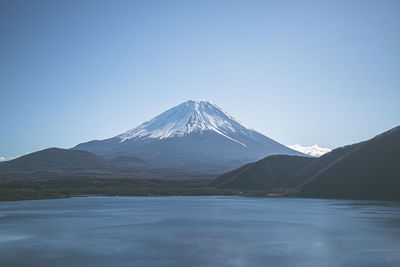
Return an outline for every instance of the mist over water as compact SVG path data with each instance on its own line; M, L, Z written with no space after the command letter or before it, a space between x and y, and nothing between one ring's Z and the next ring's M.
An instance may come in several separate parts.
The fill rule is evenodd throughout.
M350 266L400 266L400 203L392 202L307 199L226 197L92 197L51 200L8 202L0 202L0 266L208 266Z

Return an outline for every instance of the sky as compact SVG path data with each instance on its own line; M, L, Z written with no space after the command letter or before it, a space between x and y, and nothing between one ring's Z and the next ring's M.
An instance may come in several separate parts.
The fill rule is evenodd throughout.
M42 1L0 0L0 158L7 159L49 147L70 148L81 142L112 137L134 127L168 109L188 100L210 100L239 120L271 138L286 145L298 144L307 146L317 144L323 147L333 148L365 140L400 124L400 1L383 0L287 1L240 1L230 0L175 1L171 0L153 1L56 0Z

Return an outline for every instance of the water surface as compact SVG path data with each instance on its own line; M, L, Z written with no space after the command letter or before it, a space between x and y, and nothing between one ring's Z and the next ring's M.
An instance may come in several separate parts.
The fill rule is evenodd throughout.
M0 202L0 266L378 266L400 266L400 203L390 202L305 199L225 197L93 197L34 201Z

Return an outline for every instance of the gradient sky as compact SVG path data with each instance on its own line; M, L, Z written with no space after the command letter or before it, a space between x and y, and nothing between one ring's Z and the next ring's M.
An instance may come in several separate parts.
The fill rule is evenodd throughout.
M132 1L105 1L57 0L39 1L0 0L0 157L9 158L53 146L68 148L85 141L112 137L147 120L173 106L190 99L210 100L235 117L262 133L284 144L318 145L332 148L364 140L400 124L400 1L381 0L339 1L265 1Z

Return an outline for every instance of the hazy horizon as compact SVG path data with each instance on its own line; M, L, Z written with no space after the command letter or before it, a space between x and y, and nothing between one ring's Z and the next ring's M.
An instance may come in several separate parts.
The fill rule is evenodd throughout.
M282 144L308 146L316 144L322 147L334 148L368 139L400 124L400 77L398 73L400 66L400 16L400 3L396 1L210 1L195 2L175 1L118 1L16 1L0 0L0 32L3 37L0 47L1 132L0 139L0 157L10 158L50 147L70 148L82 142L115 136L148 120L172 107L190 99L210 100L239 120Z

